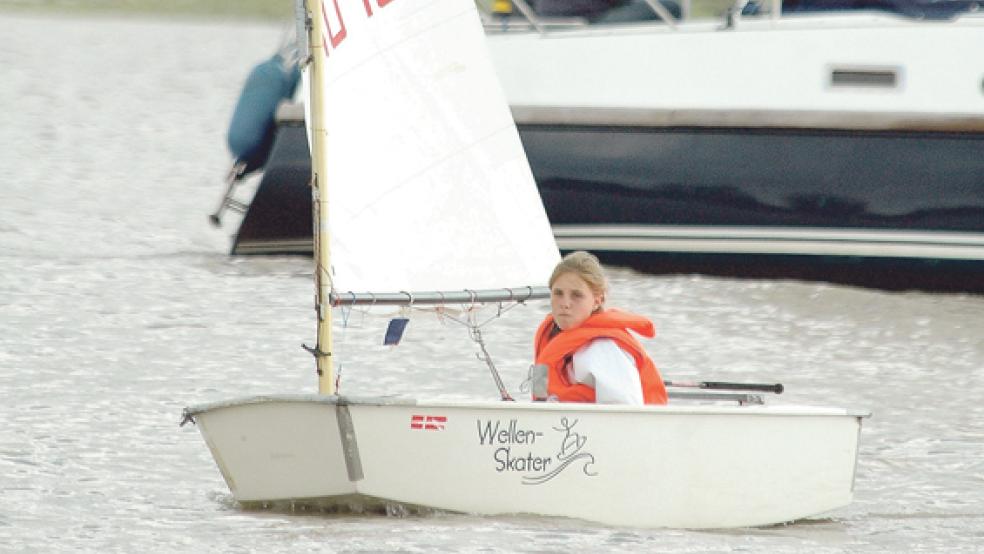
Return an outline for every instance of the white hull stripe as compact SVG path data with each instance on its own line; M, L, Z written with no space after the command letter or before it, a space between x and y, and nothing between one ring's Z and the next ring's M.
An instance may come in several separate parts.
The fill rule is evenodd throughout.
M553 229L558 245L563 250L579 249L624 252L670 252L691 253L841 256L944 259L984 261L984 233L850 229L718 226L593 225L554 225Z

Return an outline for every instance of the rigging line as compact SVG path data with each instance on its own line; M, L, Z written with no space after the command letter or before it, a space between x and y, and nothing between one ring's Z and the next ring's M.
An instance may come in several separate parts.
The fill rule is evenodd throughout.
M509 307L503 307L504 303L500 302L496 313L477 326L482 327L495 320L503 316L507 312L520 305L522 303L518 301L514 301L507 306Z
M440 304L434 307L434 312L443 325L447 310L446 306L446 302L445 295L443 291L437 291L440 296Z
M350 316L351 316L355 309L355 297L349 307L341 306L342 325L341 334L338 342L334 345L335 355L335 388L336 394L340 394L341 379L345 363L345 348Z
M500 393L501 400L506 401L515 401L506 388L487 348L481 332L481 327L493 320L498 318L506 311L519 304L518 302L510 306L504 310L500 301L497 314L480 324L476 322L476 315L473 309L466 310L467 320L464 321L448 314L443 315L447 318L468 328L470 337L479 346L481 353L476 353L476 357L487 365L494 381Z
M351 293L353 297L352 301L347 308L344 306L341 307L342 322L342 326L343 330L347 328L350 315L352 314L355 308L355 294Z
M362 319L360 324L364 323L366 318L372 311L376 304L377 300L375 293L370 292L369 295L371 299L367 307L361 308L357 311L362 315ZM356 300L358 296L355 292L349 290L349 293L352 297L352 301L350 305L353 310L355 309L357 304Z
M443 318L447 319L460 324L471 329L472 325L469 321L464 321L448 313L443 314ZM469 314L471 312L464 312Z
M471 329L472 340L478 344L483 354L475 354L478 359L485 362L489 368L495 383L500 392L501 400L506 401L515 401L509 394L500 376L498 371L493 362L491 357L486 348L485 343L480 331L476 326Z
M475 327L480 328L501 317L507 312L523 303L517 300L512 302L507 306L503 308L503 303L499 303L499 307L498 311L487 319L480 323L476 323L465 321L455 317L448 312L441 312L442 319L447 319L468 327ZM468 314L469 320L473 320L476 310L471 306L467 306L462 305L462 312ZM416 309L422 310L420 307Z
M517 300L518 303L522 304L526 302L528 300L532 299L534 295L534 290L533 286L527 286L528 292L527 297L522 299Z

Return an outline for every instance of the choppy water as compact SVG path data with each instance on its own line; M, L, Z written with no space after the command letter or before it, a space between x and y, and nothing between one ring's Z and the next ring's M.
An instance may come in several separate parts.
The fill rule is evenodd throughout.
M314 342L310 261L302 258L231 258L226 255L233 224L218 232L205 222L221 194L221 177L228 163L223 134L245 73L277 45L282 28L268 25L0 16L0 385L0 552L419 551L973 552L984 543L984 297L881 292L821 284L648 276L613 268L614 302L653 316L661 334L648 344L666 377L784 382L783 401L868 408L875 416L865 422L854 504L824 517L773 528L707 532L618 528L547 518L437 514L410 516L295 514L244 511L234 503L196 429L177 425L183 406L251 394L314 390L313 362L299 344ZM363 351L359 339L379 340L377 323L353 313L342 331L343 392L416 394L460 398L494 398L497 392L463 330L452 325L413 322L403 345L394 350ZM531 332L544 308L516 308L485 333L508 386L515 392L527 365Z

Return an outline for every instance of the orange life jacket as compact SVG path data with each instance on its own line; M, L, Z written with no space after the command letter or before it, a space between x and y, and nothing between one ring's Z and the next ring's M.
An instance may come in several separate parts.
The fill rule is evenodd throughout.
M555 396L561 401L576 402L595 402L595 388L583 384L570 382L565 370L565 364L578 349L597 338L608 338L613 340L633 358L640 375L644 402L648 404L667 404L667 394L663 381L654 363L639 342L628 330L650 338L656 334L652 321L644 317L615 309L609 309L592 315L577 328L561 331L551 338L551 333L554 328L554 318L549 313L537 330L535 341L535 363L548 365L548 394Z

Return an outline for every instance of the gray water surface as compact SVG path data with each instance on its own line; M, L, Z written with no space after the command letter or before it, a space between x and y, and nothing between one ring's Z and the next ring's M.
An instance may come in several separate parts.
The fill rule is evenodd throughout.
M788 390L778 401L871 409L863 431L854 504L830 514L784 526L711 532L622 528L542 517L480 517L456 514L300 514L244 510L235 504L196 428L177 425L184 406L255 394L315 391L313 361L300 345L315 343L310 259L277 257L231 258L227 254L235 219L216 231L205 220L217 203L228 163L223 136L245 74L278 45L283 27L259 24L0 15L0 335L0 552L360 552L393 551L680 552L974 552L984 540L984 297L884 292L813 283L649 276L612 267L613 303L653 317L659 335L646 343L666 378L782 382ZM401 347L378 347L384 322L352 312L336 329L344 392L490 400L498 394L465 331L454 323L415 318ZM547 308L533 305L514 309L484 332L491 352L514 395L528 367L533 329Z

